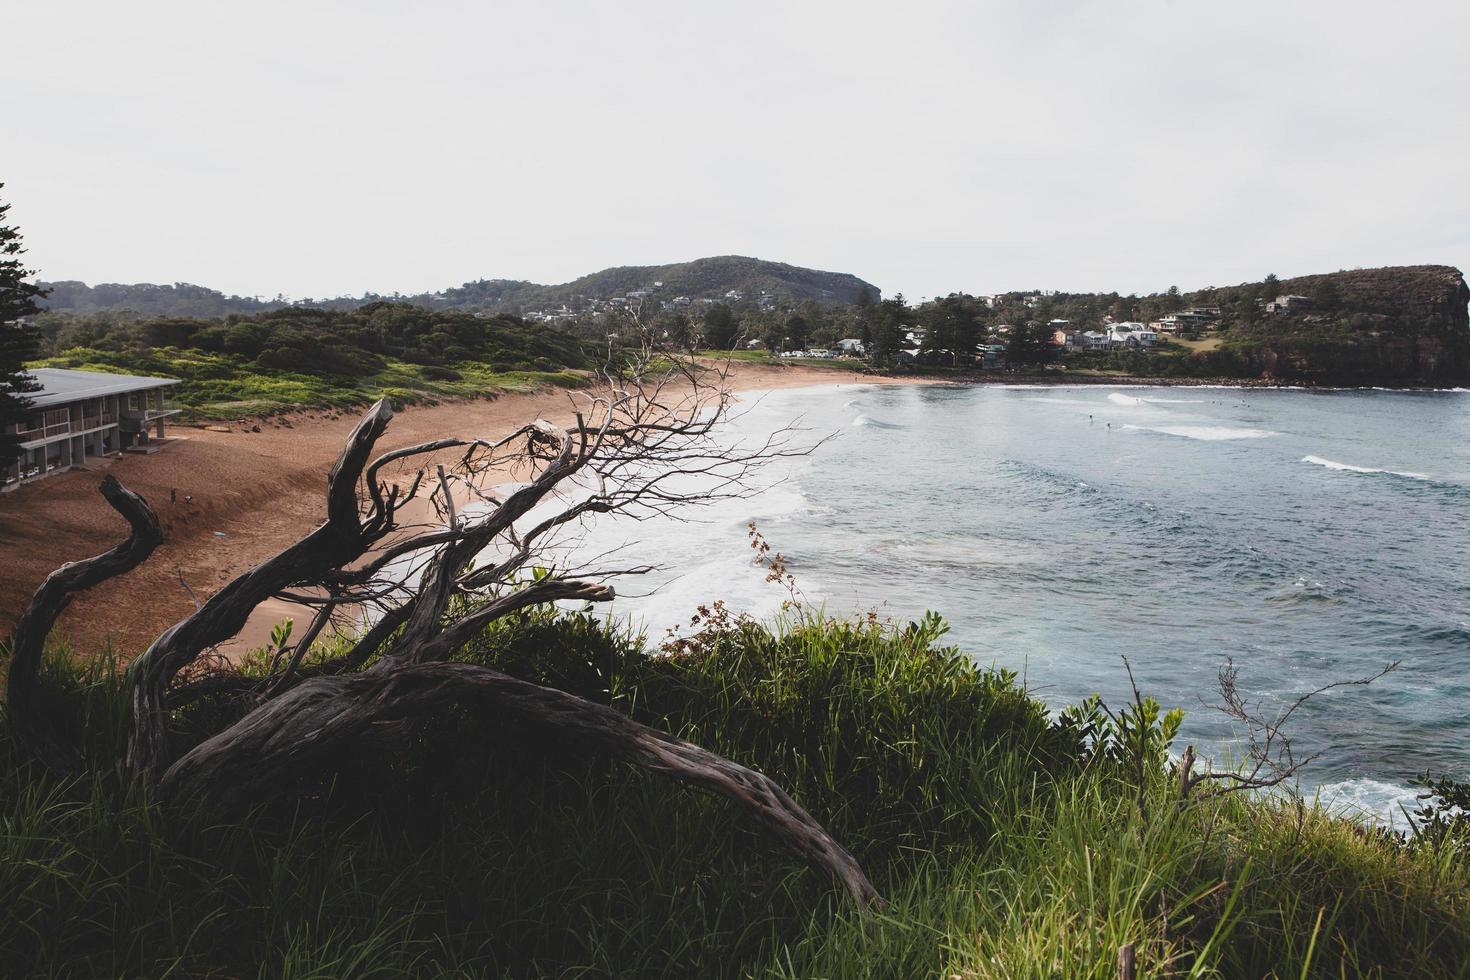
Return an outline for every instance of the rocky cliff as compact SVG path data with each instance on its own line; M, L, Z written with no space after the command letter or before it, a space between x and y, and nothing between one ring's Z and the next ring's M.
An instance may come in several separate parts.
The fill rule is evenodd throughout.
M1383 384L1460 385L1470 380L1470 291L1460 270L1448 266L1426 265L1353 270L1298 277L1279 282L1279 293L1306 296L1312 305L1296 312L1269 316L1250 326L1238 325L1233 331L1235 349L1270 378L1338 384Z

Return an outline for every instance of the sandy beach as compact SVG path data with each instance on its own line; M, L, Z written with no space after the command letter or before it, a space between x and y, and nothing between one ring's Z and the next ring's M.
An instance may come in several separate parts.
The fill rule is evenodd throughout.
M124 657L138 653L162 630L194 610L193 591L202 601L241 572L296 540L325 518L324 479L360 412L311 412L220 427L171 429L171 442L157 454L105 460L93 469L76 469L0 495L0 559L6 572L0 582L0 620L8 629L44 577L61 564L91 556L123 539L127 526L96 491L105 470L145 497L159 513L166 538L147 563L76 598L59 621L57 631L85 655L110 642ZM572 406L564 390L410 407L398 413L377 447L385 451L448 435L498 436L535 417L568 422ZM872 377L810 367L739 364L732 369L731 385L739 392L843 383L911 383L916 380ZM266 641L271 624L294 613L289 604L275 603L263 607L225 652L235 653Z

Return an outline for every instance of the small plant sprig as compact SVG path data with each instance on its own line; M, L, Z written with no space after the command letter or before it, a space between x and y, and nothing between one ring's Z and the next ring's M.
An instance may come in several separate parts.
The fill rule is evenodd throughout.
M746 612L733 612L722 599L699 605L686 626L693 631L687 635L680 635L681 625L668 627L659 649L668 654L690 654L709 651L721 637L757 625L757 621ZM788 593L782 604L782 612L804 609L804 598L781 553L774 551L754 522L749 522L747 534L750 546L755 553L753 564L766 570L765 581L779 585ZM876 613L870 613L872 624L878 623Z
M672 655L686 655L706 652L714 647L719 638L757 624L746 612L734 613L721 599L709 604L701 604L690 618L688 627L694 631L686 636L679 634L680 626L676 625L666 628L664 641L660 644L660 651Z
M783 612L801 608L804 604L804 596L796 584L794 576L790 573L783 554L778 551L773 552L770 544L759 530L756 523L753 521L748 523L748 537L751 548L755 551L754 563L767 569L765 581L780 585L788 592L788 598L781 603Z

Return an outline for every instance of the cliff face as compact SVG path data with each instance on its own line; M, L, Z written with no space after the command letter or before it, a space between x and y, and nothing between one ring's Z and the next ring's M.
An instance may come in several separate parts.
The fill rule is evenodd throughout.
M1389 384L1456 385L1470 381L1470 291L1460 270L1447 266L1410 266L1358 270L1299 277L1280 282L1280 292L1313 298L1313 309L1287 316L1269 317L1242 338L1241 351L1270 378L1340 384Z

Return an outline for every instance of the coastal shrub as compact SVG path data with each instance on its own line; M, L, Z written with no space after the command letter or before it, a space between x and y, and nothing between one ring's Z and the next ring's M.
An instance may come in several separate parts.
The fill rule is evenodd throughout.
M436 312L396 303L373 303L354 311L330 311L296 307L217 321L176 318L133 319L111 315L75 319L46 333L44 356L31 366L78 368L180 379L168 394L192 419L231 418L249 412L266 413L306 408L347 407L368 404L391 389L402 404L448 397L479 397L493 375L511 375L509 386L532 387L536 374L552 377L555 385L592 367L595 361L577 338L509 316L481 317L463 313Z
M524 612L497 623L465 651L465 657L614 706L641 721L768 773L780 773L785 788L840 838L870 838L888 849L959 839L978 840L990 831L989 804L1002 757L1024 757L1031 773L1026 782L1039 788L1081 764L1081 741L1071 724L1051 721L1043 705L1020 688L1012 671L980 669L956 648L939 644L946 626L934 616L898 629L875 620L845 621L798 613L771 627L739 622L706 633L699 649L652 657L638 639L585 615L567 617L543 610Z
M1114 977L1118 947L1133 944L1142 976L1461 976L1470 957L1470 868L1444 851L1366 830L1299 801L1233 796L1182 804L1164 758L1169 716L1150 707L1115 729L1084 706L1070 719L1050 715L1005 673L982 669L945 644L937 616L897 626L796 614L770 627L727 620L671 654L651 651L645 637L588 615L537 608L495 624L464 652L467 658L597 699L768 771L859 855L889 904L882 912L858 913L815 872L752 833L727 803L577 750L554 750L506 718L461 708L420 727L415 751L382 755L368 745L334 777L304 788L294 804L228 818L160 804L115 778L126 700L116 664L52 647L41 679L56 726L79 760L71 775L44 774L21 765L0 711L0 967L4 975L537 976ZM177 733L183 745L193 737L185 715ZM1149 760L1135 786L1136 758ZM1130 752L1130 732L1147 753Z

